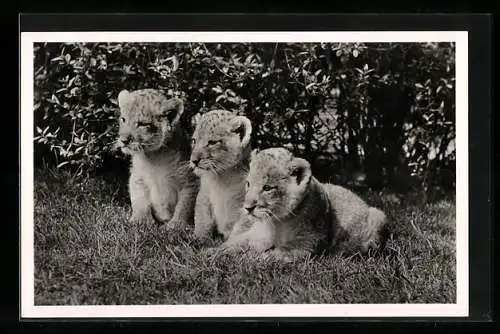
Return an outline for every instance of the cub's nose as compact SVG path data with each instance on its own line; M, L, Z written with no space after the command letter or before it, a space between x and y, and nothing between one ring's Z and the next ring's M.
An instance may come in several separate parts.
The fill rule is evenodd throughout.
M191 162L193 166L197 166L200 160L199 158L193 158L195 159L191 159Z
M248 213L252 213L254 210L256 206L257 205L245 205L244 209L245 207L245 209Z

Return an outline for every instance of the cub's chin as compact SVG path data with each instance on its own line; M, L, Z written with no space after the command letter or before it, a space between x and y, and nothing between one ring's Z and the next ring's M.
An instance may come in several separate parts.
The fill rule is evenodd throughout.
M192 169L193 174L194 174L199 177L203 174L202 171L203 170L198 169L200 168L195 167L193 168Z
M197 166L194 166L191 162L190 165L191 169L196 176L200 177L208 173L211 173L208 170L201 168Z
M120 148L123 153L127 155L132 155L143 152L142 153L150 151L143 145L134 143L126 146L121 146Z

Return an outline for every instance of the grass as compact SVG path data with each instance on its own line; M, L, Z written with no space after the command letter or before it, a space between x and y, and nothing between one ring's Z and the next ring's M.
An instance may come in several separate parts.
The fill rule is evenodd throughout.
M192 237L190 231L168 232L155 226L135 226L127 222L130 210L122 181L111 182L96 178L78 182L67 176L45 172L36 174L34 219L35 239L35 305L157 304L298 303L454 303L456 286L455 275L455 201L444 200L433 204L419 205L384 204L382 198L373 196L366 199L385 210L394 225L394 233L385 253L370 257L351 257L331 256L291 263L260 261L240 256L206 254Z

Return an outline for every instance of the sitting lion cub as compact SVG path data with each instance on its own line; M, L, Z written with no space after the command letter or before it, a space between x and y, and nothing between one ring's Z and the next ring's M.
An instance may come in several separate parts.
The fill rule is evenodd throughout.
M198 187L198 182L189 167L189 140L179 123L180 118L184 110L183 102L179 98L168 99L159 91L151 89L144 89L131 92L124 90L119 93L118 102L120 110L119 135L117 146L126 154L131 155L131 171L129 181L129 188L132 210L131 221L138 222L153 217L158 224L166 223L168 228L179 227L193 222L195 197Z
M200 189L197 197L195 209L195 236L200 239L211 236L212 232L217 231L227 240L235 222L239 220L245 193L245 186L251 149L250 144L250 139L252 128L250 120L243 116L239 116L229 111L221 110L212 110L200 116L197 120L192 139L191 167L200 178Z
M296 255L304 255L330 249L365 252L371 247L379 247L383 242L382 231L386 223L386 216L382 211L369 206L359 197L345 188L330 184L321 184L311 173L310 164L305 160L294 156L285 148L270 148L257 153L253 153L246 185L247 189L244 205L246 216L235 227L241 233L235 233L223 244L221 248L230 249L249 247L260 252L271 250L268 254L289 257Z

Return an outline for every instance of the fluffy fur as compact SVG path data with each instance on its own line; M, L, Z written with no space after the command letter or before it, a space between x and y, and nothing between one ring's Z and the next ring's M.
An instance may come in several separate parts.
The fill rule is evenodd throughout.
M244 203L246 214L234 229L240 231L234 234L221 246L226 249L251 248L260 252L271 250L269 254L288 258L297 255L311 255L327 250L350 252L357 251L365 252L371 248L379 248L385 241L386 215L377 208L368 206L362 199L346 188L330 184L322 184L312 175L310 165L306 160L294 156L285 148L271 148L252 155L248 177L246 197Z
M245 182L248 170L249 158L251 152L250 139L252 127L249 119L224 110L212 110L200 116L196 121L196 126L192 139L191 167L200 178L200 190L197 196L195 211L195 236L201 239L211 236L212 232L217 231L227 239L235 222L239 220L245 193Z
M151 89L144 89L131 92L124 90L119 93L118 102L120 110L119 131L117 146L122 152L131 156L131 166L129 182L129 190L132 209L131 221L138 222L152 218L159 224L166 224L168 228L180 227L193 222L195 197L199 186L197 178L193 174L189 167L189 138L180 125L180 119L184 111L183 101L179 99L168 99L159 91Z

